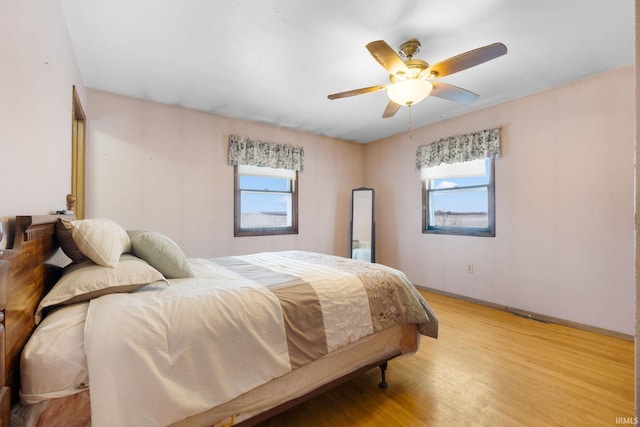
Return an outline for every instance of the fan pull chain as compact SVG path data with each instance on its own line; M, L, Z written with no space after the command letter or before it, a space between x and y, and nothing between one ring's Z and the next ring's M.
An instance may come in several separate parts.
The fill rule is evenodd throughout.
M412 139L412 110L411 108L412 104L408 104L409 120L408 126L409 134L409 139Z

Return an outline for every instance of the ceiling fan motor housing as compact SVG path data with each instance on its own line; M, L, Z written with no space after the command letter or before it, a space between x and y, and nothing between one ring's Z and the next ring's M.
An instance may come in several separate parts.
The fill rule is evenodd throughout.
M422 73L429 68L429 64L427 62L412 58L420 52L421 48L421 42L417 39L413 38L405 42L400 46L398 51L401 57L406 58L403 62L405 63L409 70L409 74L401 73L396 73L396 77L391 79L392 82L405 78L413 78L422 77Z
M429 64L425 61L412 59L404 61L409 70L408 74L402 71L390 75L390 81L393 83L407 79L423 77L423 72L429 68Z

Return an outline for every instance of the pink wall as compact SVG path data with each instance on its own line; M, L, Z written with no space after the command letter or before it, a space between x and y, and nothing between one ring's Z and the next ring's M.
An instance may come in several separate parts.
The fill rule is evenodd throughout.
M72 84L77 86L89 121L87 215L112 217L128 227L160 230L177 239L190 256L210 256L295 248L347 255L350 189L364 185L375 187L377 205L378 261L403 269L416 284L630 334L634 332L634 68L618 70L416 130L411 141L406 134L363 146L334 139L91 91L85 91L68 36L59 1L15 1L0 14L0 52L7 61L0 69L0 141L3 161L0 170L0 216L4 221L17 214L41 214L64 207L65 196L70 190ZM503 127L503 156L497 163L497 237L488 239L420 234L420 184L414 168L415 147L442 137L496 126ZM233 238L232 171L225 163L227 136L232 132L261 139L304 145L306 153L306 171L301 175L300 234L296 236ZM467 263L474 263L474 274L466 273Z
M416 284L585 324L630 334L634 334L634 67L627 67L509 102L413 131L412 140L405 134L366 145L367 185L376 188L378 237L377 261L403 269ZM414 170L416 147L439 138L494 127L502 127L502 157L496 163L496 238L431 235L421 234L421 185L418 172ZM474 273L467 273L468 263L474 264Z
M59 1L30 1L4 2L0 17L0 55L2 62L0 69L0 143L2 150L2 165L0 169L0 216L6 224L8 218L20 214L46 214L51 210L64 209L66 194L70 192L71 182L71 135L72 87L76 84L81 100L85 97L84 87L66 29L66 25ZM6 247L6 237L0 246Z
M364 185L363 145L311 134L255 123L89 90L87 113L90 118L88 128L87 217L103 216L114 219L127 228L151 229L163 232L176 240L190 257L206 257L273 250L304 249L347 256L351 189ZM303 146L305 151L304 172L299 174L299 235L233 238L233 168L226 163L228 138L230 133L262 140Z

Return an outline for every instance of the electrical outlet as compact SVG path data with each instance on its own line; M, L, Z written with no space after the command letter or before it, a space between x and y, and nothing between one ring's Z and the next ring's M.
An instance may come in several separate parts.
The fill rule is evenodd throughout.
M467 267L467 273L473 273L474 271L474 265L472 264L468 264Z

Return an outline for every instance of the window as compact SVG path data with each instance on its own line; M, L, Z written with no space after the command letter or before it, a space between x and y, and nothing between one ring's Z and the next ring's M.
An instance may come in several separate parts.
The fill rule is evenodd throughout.
M449 164L421 169L421 177L424 183L423 188L423 233L432 233L495 237L494 168L494 161L490 158L466 162Z
M234 233L235 237L242 236L298 234L297 195L297 171L264 167L239 165L234 167L235 175L235 200Z

